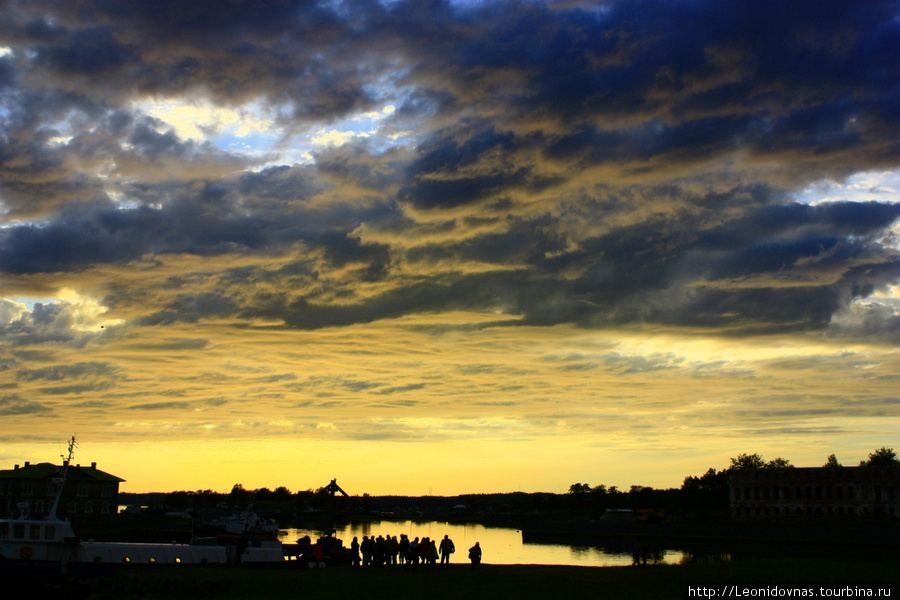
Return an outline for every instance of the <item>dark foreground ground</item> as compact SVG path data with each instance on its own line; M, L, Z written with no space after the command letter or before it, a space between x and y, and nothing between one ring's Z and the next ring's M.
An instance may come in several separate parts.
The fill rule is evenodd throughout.
M353 599L376 597L470 600L601 598L610 600L726 597L749 598L823 597L830 598L899 597L900 565L897 560L841 561L796 559L782 560L760 559L749 560L635 567L578 567L527 565L483 565L478 571L461 564L445 569L407 571L401 568L365 568L285 569L229 567L163 566L125 570L107 578L77 581L48 578L3 583L9 598L86 598L91 600L204 598L245 600L282 598ZM865 594L866 585L873 587L874 595ZM688 584L695 586L691 595Z

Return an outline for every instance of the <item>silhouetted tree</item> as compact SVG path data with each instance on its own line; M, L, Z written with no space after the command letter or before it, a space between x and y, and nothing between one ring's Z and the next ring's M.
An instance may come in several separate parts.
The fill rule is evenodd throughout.
M686 477L681 488L682 496L682 504L684 509L691 512L720 512L728 509L729 503L729 469L718 471L714 468L710 468L700 477L690 476Z
M585 483L575 483L569 486L568 493L573 494L584 494L590 492L591 488L589 484Z
M860 462L860 466L900 466L900 461L897 457L897 453L892 448L888 448L883 446L869 454L868 460Z
M781 457L776 458L767 462L763 458L759 453L752 454L740 454L736 457L731 459L731 465L729 470L749 470L769 468L789 468L793 467L789 460Z
M730 470L751 470L764 468L766 463L761 455L757 453L750 455L743 453L732 459L731 460Z
M823 466L827 468L838 468L842 466L838 461L835 454L833 453L828 456L826 463Z
M244 488L243 484L235 483L229 495L229 501L232 506L239 510L248 507L252 493Z

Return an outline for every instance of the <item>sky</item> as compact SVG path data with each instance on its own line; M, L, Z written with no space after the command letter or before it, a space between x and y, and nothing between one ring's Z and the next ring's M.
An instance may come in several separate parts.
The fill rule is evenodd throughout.
M204 0L0 0L0 47L0 465L58 461L72 435L79 441L75 459L123 478L128 492L275 487L317 489L335 478L349 494L445 495L521 491L565 492L571 484L679 487L685 477L727 467L740 452L787 458L796 466L821 466L833 452L844 465L856 465L875 449L900 443L900 2L714 0L508 1Z

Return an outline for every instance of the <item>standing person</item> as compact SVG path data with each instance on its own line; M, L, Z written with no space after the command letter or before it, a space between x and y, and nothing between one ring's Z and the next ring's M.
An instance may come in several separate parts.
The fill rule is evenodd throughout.
M399 542L399 547L398 551L399 553L399 560L400 564L405 564L406 562L409 543L409 540L406 534L401 534Z
M366 567L370 565L371 561L372 551L372 547L369 540L368 536L364 536L361 544L362 558L362 566Z
M323 546L318 542L312 546L312 551L313 561L310 563L308 563L308 567L313 568L325 568L324 556L323 551Z
M398 540L396 536L389 537L389 546L390 550L389 552L391 565L398 565L399 544Z
M351 558L351 566L356 567L360 566L360 545L356 536L355 535L351 543L351 549L352 553Z
M429 539L429 543L427 549L426 556L428 565L433 566L435 565L438 556L438 552L436 542L433 540Z
M385 563L386 549L384 537L380 534L375 541L374 564L377 566L383 566Z
M439 547L441 560L441 566L448 568L450 563L450 555L455 552L455 546L446 534L441 542Z
M428 564L429 564L428 559L430 548L430 537L424 537L419 543L417 548L418 552L418 562L427 568Z
M415 537L408 545L407 560L407 566L411 565L414 570L418 562L418 552L419 538Z
M482 550L478 541L474 546L469 549L469 558L471 562L471 566L473 569L480 568L480 566L482 555Z

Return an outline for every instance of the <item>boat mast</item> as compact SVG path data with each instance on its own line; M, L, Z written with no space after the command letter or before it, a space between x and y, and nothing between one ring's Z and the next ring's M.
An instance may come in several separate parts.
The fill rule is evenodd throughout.
M73 458L74 453L74 449L76 442L74 434L68 444L68 458L64 461L64 465L62 478L54 478L54 483L57 483L58 487L57 493L54 502L48 515L47 520L58 520L57 513L58 506L62 496L67 476L67 472Z

